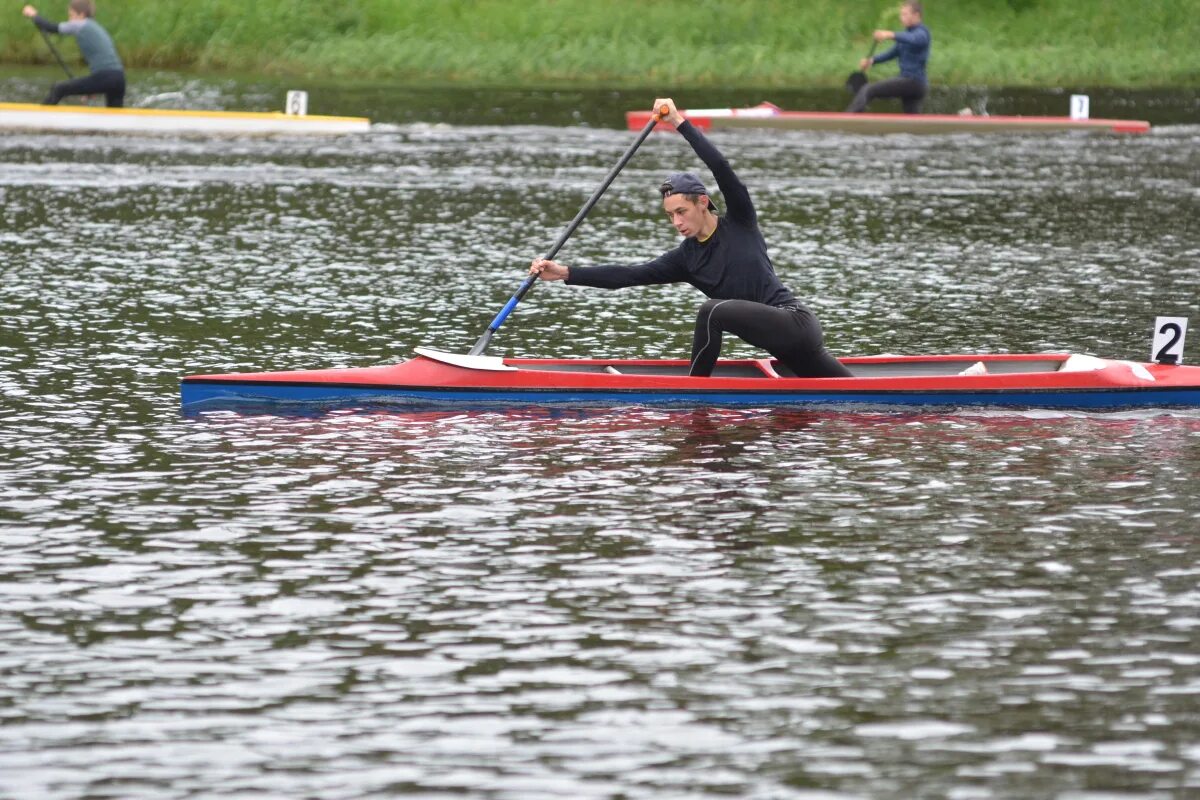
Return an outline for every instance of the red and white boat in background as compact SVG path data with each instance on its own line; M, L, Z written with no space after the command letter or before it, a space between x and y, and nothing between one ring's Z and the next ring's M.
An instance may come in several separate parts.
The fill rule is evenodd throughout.
M786 111L771 103L765 102L753 107L680 110L682 114L701 130L736 128L765 128L874 134L905 133L913 134L982 133L993 132L1012 133L1079 131L1129 134L1149 132L1151 124L1147 121L1040 116L992 116L982 115L816 112ZM630 111L625 113L629 130L640 130L648 124L651 115L650 111ZM673 130L669 124L660 121L656 127Z

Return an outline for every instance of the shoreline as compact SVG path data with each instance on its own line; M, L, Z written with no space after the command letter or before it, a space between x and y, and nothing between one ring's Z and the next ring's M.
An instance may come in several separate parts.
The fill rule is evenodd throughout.
M212 68L193 63L173 64L126 64L129 75L179 74L199 78L253 82L305 81L308 85L362 89L397 86L418 90L572 91L654 91L658 90L726 92L755 91L840 90L851 70L836 75L796 76L792 79L767 80L751 77L733 80L727 77L719 80L659 81L618 76L582 78L555 78L543 76L511 77L503 81L493 81L474 76L420 75L388 74L370 76L332 73L322 70L289 70L232 65ZM1072 79L1040 82L986 81L930 81L931 91L971 90L976 91L1133 91L1200 90L1200 82L1105 82L1101 80ZM0 74L26 73L31 77L62 80L61 67L50 57L16 61L0 61ZM86 64L67 61L77 75L86 70Z
M871 30L899 28L896 0L864 5L828 0L709 0L657 0L648 6L632 0L489 0L487 4L430 0L361 0L351 6L268 0L249 6L206 0L176 5L144 0L100 1L96 19L110 31L127 68L202 71L297 80L326 79L344 82L399 82L436 87L559 89L619 86L633 88L829 88L841 85L869 48ZM1200 87L1200 16L1182 13L1178 0L1147 0L1136 9L1080 7L1071 0L1010 0L1004 3L964 0L953 4L931 4L925 19L935 38L928 70L931 86L1149 88ZM0 64L50 66L55 62L37 32L16 12L0 21ZM70 64L80 63L74 40L63 36L58 45ZM896 73L895 63L876 66L871 77L888 77Z
M148 107L264 111L281 110L287 90L299 89L310 92L309 113L339 116L366 116L377 122L404 123L585 125L600 128L624 128L624 113L649 103L661 87L627 86L484 86L427 81L407 83L354 81L333 78L295 79L242 73L184 72L154 69L130 71L127 100L130 107ZM925 111L930 114L952 114L966 108L982 115L1064 116L1072 93L1091 96L1091 117L1146 120L1156 127L1200 122L1200 88L1112 88L1088 86L1034 87L964 85L933 87ZM840 111L849 100L844 88L737 86L727 85L687 88L673 95L683 108L750 107L766 100L790 111ZM51 82L61 79L52 66L0 66L0 101L38 103ZM884 104L878 111L900 110Z

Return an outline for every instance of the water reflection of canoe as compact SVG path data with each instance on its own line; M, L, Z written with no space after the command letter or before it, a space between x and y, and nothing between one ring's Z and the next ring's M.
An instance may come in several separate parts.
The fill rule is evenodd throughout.
M769 128L845 132L871 134L900 133L918 133L1055 132L1071 130L1116 133L1145 133L1151 128L1149 122L1134 120L1093 119L1073 119L1069 117L1029 116L1003 116L877 113L809 112L785 111L768 102L749 108L701 109L681 111L686 117L702 130L722 128ZM649 122L650 111L630 111L625 114L629 130L639 130ZM669 125L660 122L658 128L671 129Z
M1200 367L1140 363L1058 354L1010 355L882 356L843 358L854 378L792 378L779 363L769 359L721 360L712 377L689 377L687 360L533 359L453 355L418 347L416 358L389 366L303 371L190 376L181 382L181 402L187 410L273 403L438 405L567 406L627 404L694 407L774 407L815 405L918 406L990 406L1113 410L1122 408L1200 406Z
M265 134L337 134L366 132L371 124L367 118L308 115L289 115L284 113L215 111L126 108L115 109L75 105L48 106L33 104L0 103L0 130L56 131L61 132L117 132L224 135Z

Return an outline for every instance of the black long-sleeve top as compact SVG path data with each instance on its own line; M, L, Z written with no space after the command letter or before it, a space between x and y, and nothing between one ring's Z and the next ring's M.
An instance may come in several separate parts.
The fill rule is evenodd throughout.
M726 207L726 215L719 217L716 229L710 238L702 242L688 237L680 245L649 262L633 266L571 267L566 283L611 289L643 285L687 282L711 298L749 300L773 306L796 304L796 299L775 274L749 193L726 159L697 128L686 120L677 128L713 174L722 193Z

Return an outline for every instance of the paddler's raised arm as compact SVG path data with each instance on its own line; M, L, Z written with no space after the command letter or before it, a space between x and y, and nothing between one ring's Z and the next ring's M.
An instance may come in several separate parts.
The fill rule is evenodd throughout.
M756 212L747 189L720 151L689 121L680 114L671 98L658 98L653 105L655 109L667 106L668 112L664 119L675 127L680 134L690 143L693 149L713 174L722 193L726 209L726 216L733 220L749 225L755 225L757 220Z
M59 24L50 21L40 16L34 6L30 5L25 5L22 10L23 15L31 20L39 28L44 31L51 33L59 33Z

